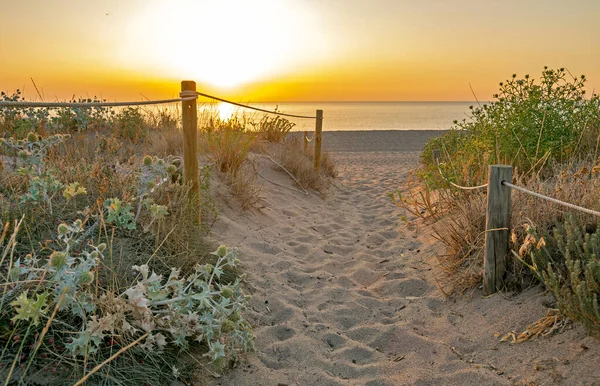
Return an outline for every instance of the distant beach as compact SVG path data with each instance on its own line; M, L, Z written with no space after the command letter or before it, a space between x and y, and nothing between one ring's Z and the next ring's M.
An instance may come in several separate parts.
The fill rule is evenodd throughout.
M442 135L445 131L435 130L390 130L364 131L345 131L323 132L323 147L326 151L335 152L354 152L358 153L371 152L389 152L420 151L430 138Z

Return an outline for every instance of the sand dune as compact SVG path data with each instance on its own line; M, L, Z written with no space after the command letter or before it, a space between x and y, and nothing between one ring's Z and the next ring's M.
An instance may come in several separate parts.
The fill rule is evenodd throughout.
M340 175L324 200L314 193L308 195L280 187L261 179L265 207L260 211L241 212L225 207L213 229L216 240L239 247L244 268L248 275L246 287L253 296L248 318L255 326L257 352L243 356L237 367L221 378L211 381L215 385L407 385L600 384L600 344L577 326L555 336L517 345L501 344L495 334L522 329L547 313L543 304L550 298L536 287L510 299L498 294L485 299L477 289L471 298L445 299L437 290L433 280L435 256L440 246L432 242L425 229L409 229L399 218L404 212L392 204L385 194L402 186L409 170L417 165L421 147L432 132L329 132L324 139L339 167ZM257 157L258 168L267 179L292 188L294 183L265 158Z

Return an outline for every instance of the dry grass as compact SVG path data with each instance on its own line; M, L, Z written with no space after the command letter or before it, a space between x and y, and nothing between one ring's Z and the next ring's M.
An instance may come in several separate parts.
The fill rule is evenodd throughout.
M264 207L261 187L256 182L258 175L258 171L254 162L247 162L241 170L234 174L227 175L229 185L230 185L232 193L237 199L240 204L240 208L243 210L252 209L250 208L260 209Z
M258 134L260 139L273 143L278 143L283 141L294 126L295 124L280 116L274 116L266 115L255 125L254 129Z
M213 163L218 171L222 173L236 174L246 162L248 154L255 139L253 135L238 130L223 129L225 130L203 132L200 141L200 149L209 161Z
M481 194L472 194L470 198L455 202L455 207L447 216L439 217L437 222L433 227L435 237L445 245L445 253L437 257L441 269L436 276L438 286L442 292L448 296L454 293L463 293L476 287L482 278L483 260L486 211L486 203L485 198L480 198Z
M314 164L314 153L310 147L307 153L303 149L303 144L301 140L295 137L289 137L283 141L281 145L274 148L274 157L281 165L295 177L303 189L312 189L323 193L329 185L330 181L328 178L335 178L337 174L334 162L328 153L323 153L321 160L321 173L315 173Z
M256 184L257 174L256 166L248 160L250 152L257 142L258 133L245 130L247 121L234 118L223 122L208 115L202 118L202 124L203 130L200 134L200 149L214 168L220 178L228 186L230 191L239 203L242 210L262 207L261 188Z
M549 309L546 315L535 322L530 324L525 331L519 333L512 331L506 334L501 338L501 342L510 341L511 344L518 344L541 337L548 336L562 330L567 323L567 319L561 315L559 309Z
M482 280L487 198L485 189L467 192L453 188L437 189L437 200L432 203L425 199L424 186L419 194L414 194L404 201L397 201L413 214L428 215L431 207L436 208L434 229L436 237L446 246L446 253L439 257L441 272L438 278L439 287L445 294L462 293L476 287ZM600 162L587 161L573 162L569 165L549 165L537 174L527 176L515 175L514 183L525 188L560 200L596 210L600 210ZM526 235L524 225L533 224L539 229L548 231L552 230L557 221L561 222L567 213L576 217L577 221L589 228L595 228L597 219L590 216L517 191L512 191L510 227L519 242L510 246L517 251ZM516 258L510 256L506 286L512 289L522 289L533 284L534 280L531 272Z

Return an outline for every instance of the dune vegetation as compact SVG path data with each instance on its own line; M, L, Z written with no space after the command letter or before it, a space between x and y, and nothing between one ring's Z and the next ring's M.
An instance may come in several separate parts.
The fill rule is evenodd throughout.
M573 76L567 69L545 69L537 79L529 75L519 78L516 74L499 85L499 90L491 102L472 107L469 119L454 122L452 129L427 143L422 156L422 166L411 179L422 183L424 189L407 194L397 192L393 196L396 203L407 208L412 213L435 222L436 236L446 245L446 253L439 258L443 271L438 280L440 288L448 295L468 291L481 284L485 228L486 189L462 190L452 185L475 186L487 183L488 165L505 164L514 166L514 183L533 191L594 210L600 210L600 185L598 177L600 170L600 97L596 94L587 96L585 88L586 76ZM563 207L513 190L511 213L511 253L508 272L505 280L506 290L519 290L540 282L552 293L561 312L569 318L582 322L593 332L600 333L600 316L598 298L600 291L599 218ZM440 152L439 160L434 159L434 151Z
M253 330L243 316L249 298L244 292L238 250L214 242L209 227L218 214L214 197L223 195L222 185L243 209L257 208L261 199L252 158L252 152L272 146L289 148L286 154L298 154L302 165L295 171L301 175L311 160L296 143L284 140L293 124L281 118L219 120L210 109L200 111L200 153L204 155L201 176L202 224L196 224L190 202L190 187L182 181L182 135L177 108L147 109L135 108L115 109L100 107L54 109L0 107L0 218L3 228L0 238L0 293L0 376L5 382L59 384L164 385L176 380L187 382L199 376L218 373L235 363L238 354L253 350ZM24 100L18 91L14 95L0 94L2 100Z

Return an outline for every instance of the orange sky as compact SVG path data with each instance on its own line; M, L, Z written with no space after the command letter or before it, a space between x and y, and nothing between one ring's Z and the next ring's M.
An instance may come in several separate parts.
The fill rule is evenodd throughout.
M180 79L196 79L200 91L245 101L428 100L473 100L469 83L480 99L490 99L498 83L513 74L539 76L544 65L568 68L574 75L587 74L589 91L600 87L600 46L596 40L600 33L600 1L590 0L288 0L32 0L23 1L0 0L0 90L11 92L20 87L30 99L36 97L30 77L42 88L46 100L95 95L114 100L173 97L178 93Z

